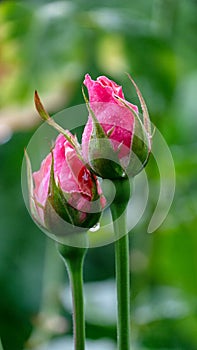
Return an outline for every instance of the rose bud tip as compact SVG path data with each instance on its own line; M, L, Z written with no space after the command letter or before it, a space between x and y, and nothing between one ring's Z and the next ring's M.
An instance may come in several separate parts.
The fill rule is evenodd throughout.
M138 87L129 74L127 74L135 89L140 102L143 116L143 120L141 120L139 111L137 106L126 100L121 86L104 76L100 76L96 80L92 80L90 76L86 74L84 84L88 91L89 99L87 105L89 113L89 117L82 136L82 150L84 158L96 175L105 178L120 178L127 174L130 176L135 176L143 169L148 160L151 149L151 126L147 107L140 91ZM86 103L88 98L84 97Z
M40 169L32 174L30 161L27 158L27 171L30 206L31 213L36 222L39 222L41 226L56 235L66 235L78 231L82 232L87 230L93 226L99 221L104 205L101 189L97 179L87 168L72 145L64 136L60 134L55 141L55 146L42 162ZM69 135L71 139L74 137L71 133ZM95 207L95 211L91 211Z

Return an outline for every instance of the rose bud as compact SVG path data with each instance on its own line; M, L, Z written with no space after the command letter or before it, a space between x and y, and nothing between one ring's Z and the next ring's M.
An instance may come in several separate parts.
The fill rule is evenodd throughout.
M37 223L47 230L57 235L65 235L71 232L83 231L94 226L98 221L105 203L98 180L95 175L90 172L85 165L73 145L77 143L76 138L68 131L64 131L73 142L71 143L61 134L56 138L55 145L50 154L43 160L39 171L34 172L32 177L30 161L27 156L28 183L30 194L30 208L32 216Z
M146 164L151 150L151 137L150 122L146 106L142 96L135 82L129 77L135 88L140 101L143 113L143 122L141 121L138 110L138 107L125 100L122 87L104 76L98 77L96 81L92 80L88 73L85 77L84 84L87 88L89 96L89 102L84 94L89 113L89 117L83 133L82 142L82 147L83 157L86 162L98 176L112 179L121 178L127 176L134 176L141 171Z

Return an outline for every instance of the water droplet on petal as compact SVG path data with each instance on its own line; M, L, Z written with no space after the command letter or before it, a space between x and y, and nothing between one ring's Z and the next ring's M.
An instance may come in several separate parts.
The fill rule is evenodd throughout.
M94 232L98 231L100 228L100 223L99 222L91 228L90 227L89 231Z

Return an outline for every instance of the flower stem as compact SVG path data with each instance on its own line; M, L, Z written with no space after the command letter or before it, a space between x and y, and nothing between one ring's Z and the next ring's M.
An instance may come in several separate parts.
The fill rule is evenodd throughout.
M84 308L83 285L83 266L84 260L87 250L86 248L80 248L62 245L58 243L58 249L62 258L63 258L65 264L67 268L68 273L72 292L73 312L73 324L74 342L75 350L85 350L85 321Z
M117 296L118 309L117 310L117 328L118 350L130 350L130 284L129 261L129 237L127 233L126 226L126 209L130 195L129 182L128 180L116 180L113 181L116 188L116 195L114 200L110 207L113 221L114 228L114 232L116 237L115 246L115 258L116 274Z

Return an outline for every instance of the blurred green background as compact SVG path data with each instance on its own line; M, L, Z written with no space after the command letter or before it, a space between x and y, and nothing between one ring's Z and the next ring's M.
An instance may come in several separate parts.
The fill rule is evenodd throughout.
M25 207L21 193L20 174L24 149L40 122L33 105L33 95L35 88L39 91L49 112L53 113L76 104L83 103L81 88L84 75L88 71L94 79L99 75L106 75L124 86L125 96L134 103L138 103L135 93L131 88L125 73L129 72L137 82L147 103L152 121L162 133L168 143L174 159L176 170L176 191L174 201L168 216L160 228L152 234L147 234L147 227L157 200L158 193L159 175L152 158L146 168L148 176L151 195L143 218L131 232L131 256L132 348L136 350L155 349L197 350L197 138L197 105L196 101L197 81L197 0L107 0L39 1L29 0L25 1L0 1L0 208L0 336L4 350L55 350L72 349L72 329L70 301L67 275L56 251L54 243L39 230L31 219ZM114 264L114 249L112 245L91 249L88 253L85 264L87 336L87 348L91 350L101 349L116 350Z

